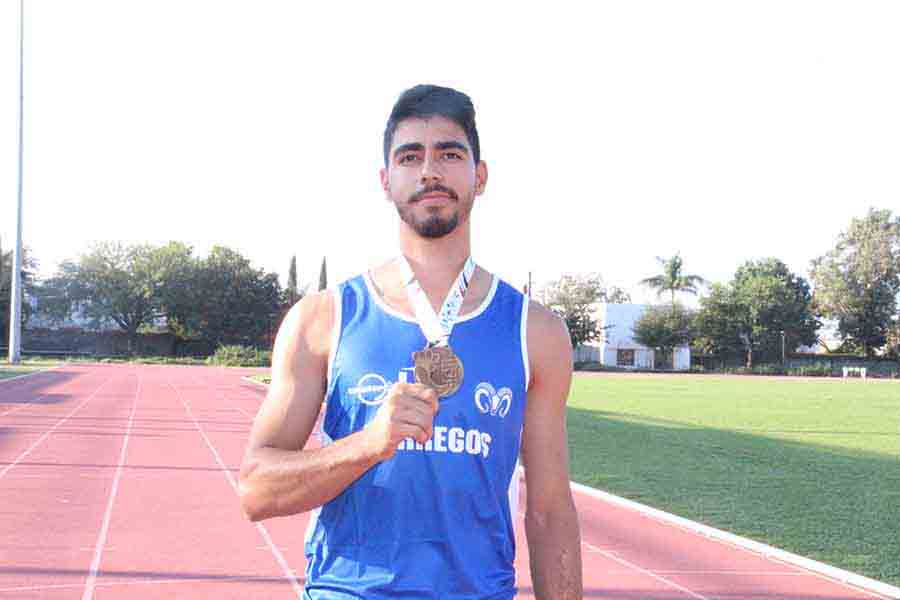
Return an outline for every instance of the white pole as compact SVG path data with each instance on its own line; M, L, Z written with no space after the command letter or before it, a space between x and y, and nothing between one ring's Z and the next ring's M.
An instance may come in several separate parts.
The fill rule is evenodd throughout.
M21 319L22 309L21 305L22 295L21 289L22 251L22 207L23 173L23 129L24 115L23 108L24 88L23 84L24 78L23 74L24 70L23 60L24 48L24 0L20 0L20 27L19 84L19 118L18 141L18 192L17 215L17 231L11 277L11 305L9 343L8 353L9 362L15 364L19 363L21 351Z

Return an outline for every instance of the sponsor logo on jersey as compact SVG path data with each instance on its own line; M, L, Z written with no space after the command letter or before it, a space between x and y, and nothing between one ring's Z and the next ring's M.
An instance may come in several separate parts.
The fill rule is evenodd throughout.
M367 373L360 378L355 386L347 390L348 394L355 395L360 402L367 405L374 406L380 405L383 402L394 382L389 380L377 373ZM398 373L398 381L404 383L408 383L413 367L401 369Z
M348 393L355 395L360 402L367 405L378 405L382 403L393 383L376 373L369 373L362 376L355 387L349 389Z
M482 414L487 414L504 418L508 413L511 407L513 394L510 388L506 387L496 390L489 382L482 382L475 388L474 399L476 406Z

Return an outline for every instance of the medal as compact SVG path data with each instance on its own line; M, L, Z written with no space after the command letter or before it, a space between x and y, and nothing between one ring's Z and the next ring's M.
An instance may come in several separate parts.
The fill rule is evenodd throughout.
M401 255L401 265L406 283L407 295L414 309L417 320L428 343L424 349L413 353L415 380L434 389L442 399L453 394L461 387L464 371L462 361L449 346L449 337L461 309L464 297L475 269L474 261L469 257L450 290L441 308L440 314L436 314L415 276L406 258Z
M441 398L454 394L459 388L462 382L463 374L463 364L449 346L426 347L426 348L413 354L415 368L414 370L416 381L435 389Z

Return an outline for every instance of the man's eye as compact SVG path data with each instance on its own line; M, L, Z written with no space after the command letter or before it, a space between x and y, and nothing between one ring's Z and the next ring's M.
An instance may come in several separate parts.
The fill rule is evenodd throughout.
M455 152L445 152L444 157L449 159L456 160L462 159L462 157L459 153Z
M413 154L408 154L410 155L404 155L400 157L399 162L402 164L406 163L413 162L418 159L417 155Z

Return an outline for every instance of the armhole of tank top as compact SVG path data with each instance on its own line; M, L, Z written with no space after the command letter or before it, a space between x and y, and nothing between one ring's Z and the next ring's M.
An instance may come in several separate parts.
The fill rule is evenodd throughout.
M526 393L530 387L530 369L527 339L527 323L530 304L530 299L528 295L523 295L523 300L521 313L520 334L520 342L525 378L525 389Z
M342 289L340 284L328 290L332 295L334 305L333 310L334 320L331 333L330 342L329 354L327 366L327 375L326 392L324 400L327 402L333 390L334 384L334 363L341 337L342 317Z

